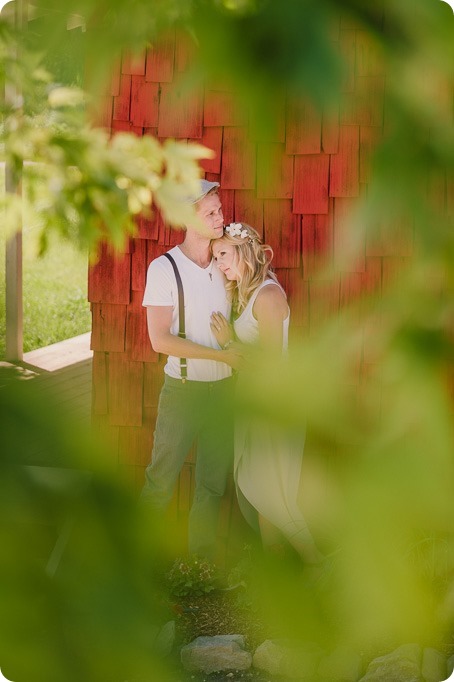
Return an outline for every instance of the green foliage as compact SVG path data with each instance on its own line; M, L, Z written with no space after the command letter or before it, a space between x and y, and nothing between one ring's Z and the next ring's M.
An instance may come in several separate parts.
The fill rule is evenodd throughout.
M158 593L155 567L164 553L151 519L144 517L122 480L112 472L109 463L111 455L85 431L67 419L56 404L42 398L31 381L21 381L10 371L0 369L0 428L2 435L2 457L0 463L0 540L4 549L0 561L0 657L3 673L10 679L20 682L103 680L148 679L151 671L153 679L168 680L168 674L156 649L159 630L170 619ZM60 468L26 467L26 453L36 446L49 454L49 460L61 462Z
M171 594L178 597L189 596L199 596L210 593L219 586L220 573L218 567L207 560L196 555L191 555L186 558L177 558L166 575L166 581Z
M107 239L118 248L124 245L125 239L136 232L135 216L148 213L153 201L171 223L181 226L191 221L196 222L193 206L181 200L197 190L198 169L195 161L210 154L200 145L188 145L169 140L162 145L149 136L138 138L131 134L118 134L110 142L106 133L82 124L82 113L75 108L83 101L83 94L75 89L56 88L51 90L48 99L51 112L31 119L20 114L12 114L6 119L4 128L5 138L4 157L14 171L18 181L24 161L33 159L33 163L24 168L28 184L28 194L26 198L40 213L43 225L41 247L44 252L49 231L55 230L64 236L77 239L80 245L91 248L100 240ZM5 198L6 229L9 234L17 225L18 199L7 194Z
M371 38L386 75L385 134L374 158L372 180L335 247L344 273L348 273L365 241L394 239L403 222L414 237L413 254L395 282L351 305L341 316L321 313L319 323L311 319L311 335L296 344L290 362L277 365L264 358L243 384L236 403L244 411L292 429L307 423L302 499L308 521L322 552L335 555L318 575L291 562L252 558L254 599L271 626L282 622L282 634L330 645L341 643L358 651L414 641L439 645L449 639L453 625L454 525L452 499L453 461L452 393L445 378L452 370L452 329L454 289L452 190L454 155L452 80L454 65L453 17L449 6L437 0L362 1L300 0L241 2L213 0L158 2L108 2L67 0L67 10L83 13L94 28L86 34L87 57L92 67L91 91L102 91L106 71L124 48L139 50L157 40L162 29L176 24L198 47L198 60L187 82L234 86L238 105L261 140L276 122L282 97L304 96L325 112L346 106L342 86L346 64L333 48L332 31L340 15ZM13 391L0 409L7 456L1 463L2 546L8 548L0 563L2 594L0 658L25 667L24 649L35 666L23 679L114 679L132 660L141 674L156 663L146 641L154 611L153 568L164 552L157 527L147 526L111 475L97 471L95 487L75 503L73 495L33 484L17 464L24 437L44 440L47 448L89 455L94 463L99 455L57 421L53 412ZM4 74L23 89L26 101L35 92L32 108L19 102L4 111L3 136L6 158L17 172L25 159L39 161L25 171L32 182L28 199L40 207L45 230L56 229L86 245L106 237L118 245L134 230L134 217L155 202L170 220L180 225L189 216L173 212L176 197L185 196L198 173L194 162L203 153L200 148L120 135L113 142L84 123L77 91L48 87L53 81L41 68L41 56L24 50L19 60L10 56L15 37L0 23L0 53ZM46 533L27 529L24 538L7 522L25 508L32 516L43 511L50 526L68 510L77 512L77 531L52 580L46 573L43 547L53 545ZM203 589L211 585L195 566L181 561L188 573L173 569L176 589ZM59 34L61 4L42 0L48 11L49 35ZM18 204L11 197L8 206L9 222L14 222ZM329 268L326 280L337 275Z
M1 131L2 157L10 169L9 190L4 197L5 227L7 236L19 228L21 211L27 210L27 201L39 212L42 220L41 251L45 251L49 233L55 231L91 250L99 241L108 239L116 248L122 247L128 236L136 233L136 216L150 214L152 204L160 209L165 219L179 227L190 222L199 225L193 206L183 200L192 193L196 193L200 174L197 161L211 156L212 152L201 146L168 140L162 144L150 136L139 137L123 132L112 139L102 130L91 127L86 121L87 98L79 88L55 85L49 73L42 68L40 55L26 50L26 44L17 49L17 36L0 21L0 50L6 81L14 83L15 91L3 104L3 123ZM19 187L23 173L27 181L27 194L23 196L13 188Z

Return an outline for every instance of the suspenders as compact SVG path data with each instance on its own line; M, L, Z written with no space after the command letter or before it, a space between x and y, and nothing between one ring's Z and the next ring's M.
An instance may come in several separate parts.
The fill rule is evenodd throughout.
M179 322L179 329L178 336L181 338L186 338L185 327L184 297L183 285L182 284L181 277L176 264L173 258L168 252L163 254L170 262L173 268L177 284L178 292ZM180 366L182 383L185 383L187 378L187 358L180 358Z

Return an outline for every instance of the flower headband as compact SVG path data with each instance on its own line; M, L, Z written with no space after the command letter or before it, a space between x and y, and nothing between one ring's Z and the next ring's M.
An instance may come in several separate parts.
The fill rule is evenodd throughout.
M236 237L242 239L248 238L248 243L251 244L255 241L259 241L255 235L249 233L247 229L243 227L241 223L231 223L225 227L225 232L232 237Z
M234 237L238 237L242 239L246 238L246 237L250 236L247 229L243 228L242 223L231 223L225 227L225 232L227 232L230 236Z

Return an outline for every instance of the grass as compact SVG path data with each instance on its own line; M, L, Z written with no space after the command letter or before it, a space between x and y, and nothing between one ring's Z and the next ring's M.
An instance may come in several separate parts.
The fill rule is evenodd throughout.
M50 238L48 251L44 257L38 257L38 246L39 220L36 215L27 219L23 232L23 265L24 353L89 331L91 326L90 308L87 299L87 277L88 261L87 254L82 252L73 244L54 235ZM6 316L5 311L5 236L1 233L0 240L0 359L5 357ZM0 188L4 187L3 177L0 177Z

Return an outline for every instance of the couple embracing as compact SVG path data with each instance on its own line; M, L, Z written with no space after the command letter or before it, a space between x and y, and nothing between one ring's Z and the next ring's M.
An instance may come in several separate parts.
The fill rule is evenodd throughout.
M157 512L163 512L170 502L177 479L189 450L196 442L195 493L189 517L189 552L212 559L215 553L219 508L234 457L235 480L240 507L248 521L259 529L265 546L277 544L284 538L292 544L305 561L316 562L319 556L297 502L303 443L294 444L263 424L234 421L234 378L231 370L240 370L247 345L259 345L277 356L287 347L289 316L287 299L270 266L272 251L251 227L243 223L234 223L224 228L224 220L218 191L219 183L200 180L200 194L192 198L197 215L207 229L203 232L188 224L183 242L155 260L149 266L143 304L147 309L148 330L153 350L167 355L164 384L160 395L151 462L147 469L141 500Z

